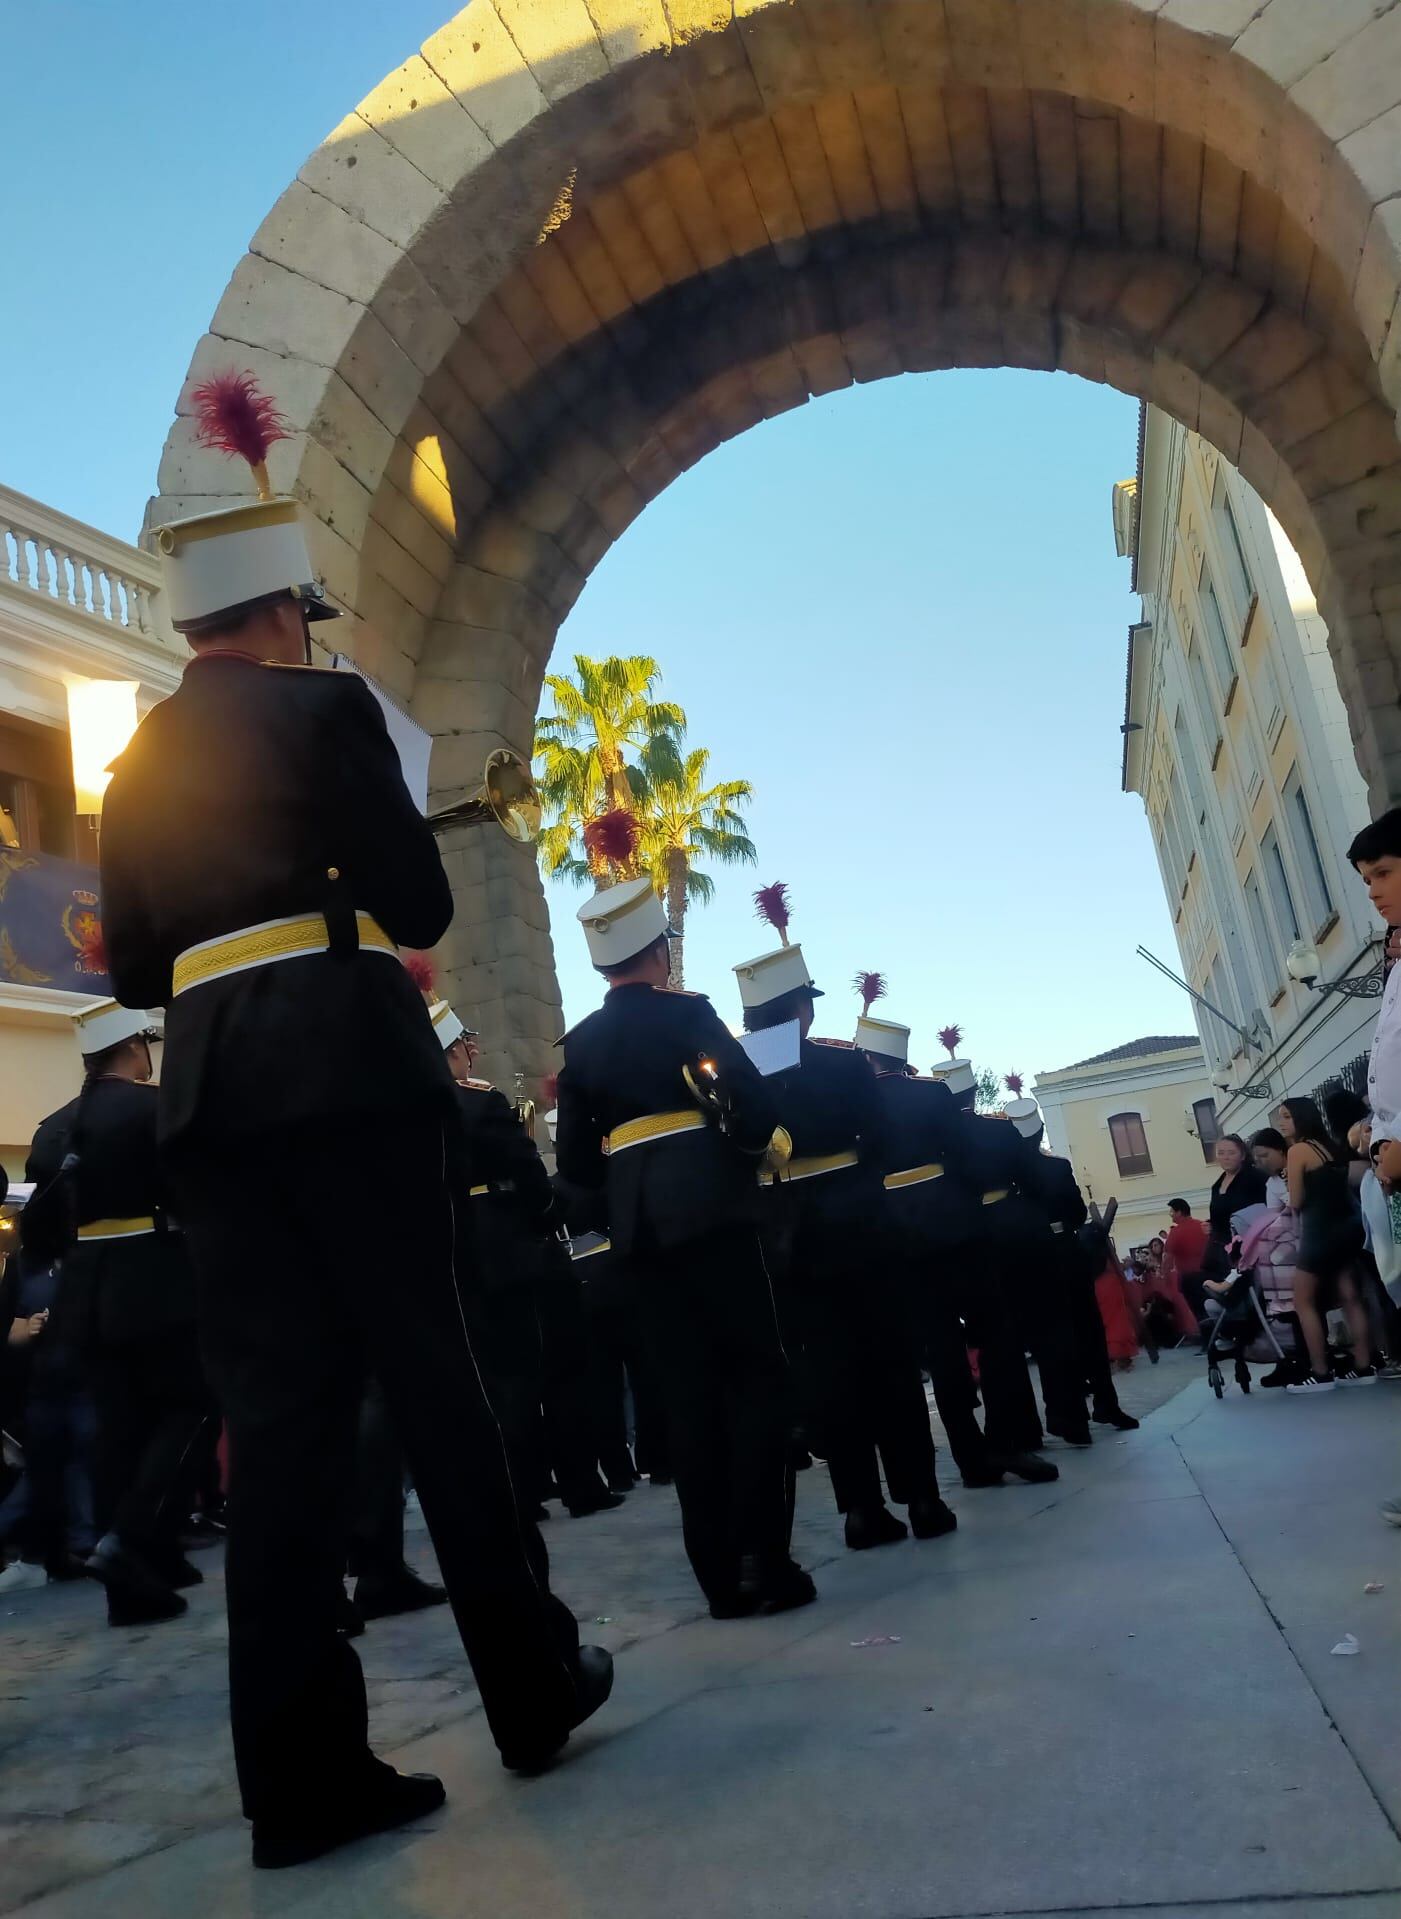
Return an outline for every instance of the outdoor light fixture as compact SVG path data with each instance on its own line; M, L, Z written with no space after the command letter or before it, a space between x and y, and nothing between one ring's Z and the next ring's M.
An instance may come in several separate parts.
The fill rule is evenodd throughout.
M67 697L70 743L76 812L80 815L100 816L112 761L126 748L137 726L137 681L82 680L68 682Z
M1286 969L1293 980L1320 994L1335 992L1349 998L1380 997L1384 987L1383 963L1380 956L1374 969L1365 975L1329 981L1319 981L1320 961L1316 947L1298 938L1292 945L1286 960Z

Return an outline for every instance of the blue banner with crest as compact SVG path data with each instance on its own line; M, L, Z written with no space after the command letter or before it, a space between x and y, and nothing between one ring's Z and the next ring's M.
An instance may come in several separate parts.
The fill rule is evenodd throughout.
M93 940L100 926L97 869L58 857L0 845L0 980L19 986L47 987L100 996L110 993L110 984Z

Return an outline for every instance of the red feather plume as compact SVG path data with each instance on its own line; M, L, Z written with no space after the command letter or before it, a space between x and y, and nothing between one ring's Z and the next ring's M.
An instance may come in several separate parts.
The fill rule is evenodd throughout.
M78 922L78 949L80 970L86 973L106 975L109 970L109 961L101 921L93 915L85 917Z
M267 479L263 469L270 446L292 435L274 400L260 390L251 372L230 369L216 375L192 392L191 401L197 426L197 444L246 460L253 469L261 490Z
M758 916L778 932L782 944L788 945L787 931L791 917L787 884L780 881L759 888L753 896Z
M937 1037L952 1059L957 1057L957 1050L963 1039L962 1029L957 1025L951 1025L939 1030Z
M641 838L641 829L635 816L625 808L616 808L587 822L582 833L585 850L592 858L605 862L621 878L629 877L637 856Z
M1024 1088L1024 1080L1020 1074L1014 1072L1006 1075L1004 1082L1005 1086L1015 1097L1020 1098Z
M552 1107L557 1105L558 1098L559 1078L558 1073L550 1073L543 1079L541 1087L543 1099Z
M426 996L433 994L436 988L436 968L430 955L423 951L406 949L401 956L405 968L417 989Z
M888 988L885 976L879 972L869 971L860 971L854 976L853 984L862 1001L863 1015L869 1015L871 1007L878 999L886 996Z

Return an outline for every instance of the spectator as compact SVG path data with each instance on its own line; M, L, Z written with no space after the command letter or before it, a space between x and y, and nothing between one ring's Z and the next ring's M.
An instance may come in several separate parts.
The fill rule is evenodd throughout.
M1280 1104L1280 1131L1288 1144L1286 1171L1291 1204L1300 1221L1300 1242L1294 1280L1294 1305L1308 1354L1308 1371L1286 1389L1294 1393L1314 1393L1331 1390L1336 1383L1375 1383L1376 1375L1370 1356L1370 1333L1356 1283L1356 1264L1364 1246L1362 1223L1349 1189L1347 1152L1329 1138L1321 1111L1311 1098L1288 1098ZM1352 1356L1336 1373L1330 1363L1323 1315L1335 1299L1340 1300L1353 1338Z
M1250 1144L1252 1161L1266 1179L1267 1223L1257 1224L1250 1237L1251 1268L1267 1315L1280 1322L1291 1340L1292 1349L1274 1369L1259 1380L1261 1387L1283 1387L1302 1374L1304 1343L1293 1308L1293 1276L1297 1258L1299 1224L1290 1203L1286 1175L1287 1143L1278 1129L1265 1128L1253 1135Z
M1169 1201L1169 1209L1172 1219L1166 1239L1165 1248L1176 1283L1176 1289L1192 1317L1192 1332L1202 1313L1203 1286L1202 1272L1209 1236L1206 1224L1195 1219L1187 1201L1179 1197Z
M1244 1140L1238 1134L1223 1135L1215 1142L1214 1156L1220 1170L1211 1190L1209 1205L1209 1238L1202 1260L1202 1276L1217 1279L1224 1278L1230 1264L1227 1249L1232 1236L1231 1215L1266 1201L1266 1180L1251 1160ZM1197 1303L1188 1292L1189 1303ZM1204 1298L1204 1285L1199 1296Z

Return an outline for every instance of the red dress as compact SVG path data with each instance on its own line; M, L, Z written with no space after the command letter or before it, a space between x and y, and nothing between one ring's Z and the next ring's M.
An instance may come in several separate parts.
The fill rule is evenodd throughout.
M1127 1288L1128 1283L1116 1262L1110 1259L1095 1282L1096 1300L1105 1329L1108 1352L1111 1361L1131 1360L1139 1350L1139 1342Z

